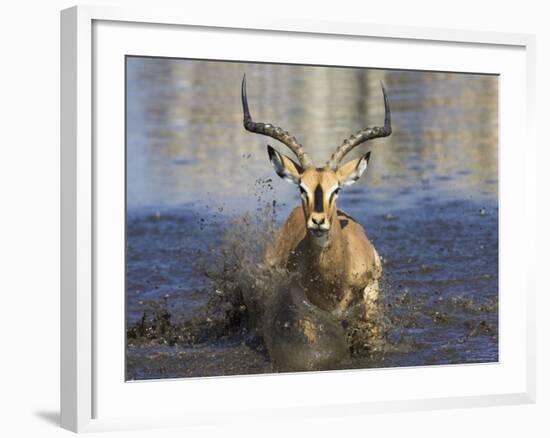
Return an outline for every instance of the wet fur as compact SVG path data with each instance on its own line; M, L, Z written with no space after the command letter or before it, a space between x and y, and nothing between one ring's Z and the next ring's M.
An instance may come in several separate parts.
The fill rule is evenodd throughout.
M266 251L265 261L268 266L285 267L300 274L302 284L311 303L344 319L347 309L359 300L364 303L366 319L371 314L378 298L378 280L381 275L382 269L379 256L366 234L362 226L350 216L339 209L333 214L328 247L320 248L315 244L314 239L307 231L303 208L297 207L292 212Z

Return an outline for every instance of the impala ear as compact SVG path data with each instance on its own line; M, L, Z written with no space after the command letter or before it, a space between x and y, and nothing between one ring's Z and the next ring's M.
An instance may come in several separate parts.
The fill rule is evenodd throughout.
M285 180L295 184L299 184L301 175L303 171L303 168L291 159L285 155L278 152L275 149L268 145L267 149L270 161L276 172L279 176Z
M338 169L337 173L339 181L343 185L350 185L356 182L361 176L367 168L370 157L371 152L369 151L363 156L357 159L352 160L348 162Z

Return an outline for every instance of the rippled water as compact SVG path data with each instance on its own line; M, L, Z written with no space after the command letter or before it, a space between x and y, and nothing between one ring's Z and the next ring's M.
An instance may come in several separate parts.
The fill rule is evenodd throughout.
M243 131L239 83L246 72L250 107L254 119L279 124L296 136L317 163L322 164L345 137L365 126L383 123L383 104L379 81L386 86L392 109L393 135L359 146L347 159L371 149L371 165L360 181L344 190L337 203L363 225L384 261L383 298L389 348L383 354L352 357L346 368L485 362L498 361L498 77L485 75L354 69L197 61L130 57L127 61L127 310L128 334L127 377L134 379L271 372L271 364L260 341L248 330L216 324L208 308L222 293L206 274L223 264L218 250L234 228L233 221L247 211L262 216L264 204L276 201L275 218L279 224L299 202L297 189L276 176L267 159L266 143L287 154L285 147L273 140ZM240 241L254 238L241 230ZM232 308L223 312L234 317Z

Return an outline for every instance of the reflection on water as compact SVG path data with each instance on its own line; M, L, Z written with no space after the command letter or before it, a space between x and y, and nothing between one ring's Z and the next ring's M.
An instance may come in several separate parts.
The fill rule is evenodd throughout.
M415 191L428 187L432 196L459 197L495 197L497 190L497 100L498 82L495 76L415 72L193 61L168 59L128 58L128 139L128 208L143 206L178 205L200 200L239 201L239 209L251 200L249 196L254 179L272 174L267 162L266 144L270 142L287 154L286 148L271 139L248 133L243 129L240 99L240 81L245 72L248 76L248 92L253 118L281 126L297 137L318 164L323 164L344 138L362 127L383 123L383 104L379 81L383 81L388 91L393 117L393 136L360 146L348 158L372 149L373 166L354 188L355 194L370 201L373 196L406 206L416 202ZM278 198L294 202L296 194L291 185L277 184Z
M256 180L271 178L281 221L299 201L297 189L276 176L268 162L266 148L267 143L290 155L284 146L271 139L246 132L241 125L240 82L246 72L250 107L253 119L277 124L296 136L317 164L323 164L342 140L362 127L383 124L383 104L380 81L385 84L391 104L393 133L389 138L371 141L356 148L347 160L372 149L371 167L361 179L343 192L338 205L361 222L385 260L386 297L395 304L389 314L401 332L413 337L425 346L387 360L393 365L493 361L498 359L497 306L479 314L452 304L459 300L474 300L473 306L497 302L498 267L498 77L483 75L237 63L130 57L127 61L127 132L128 282L127 299L129 323L142 317L144 300L170 295L180 312L187 312L205 299L198 290L208 284L203 275L192 270L193 251L215 244L230 217L257 208ZM149 373L133 370L138 378L195 375L191 364L188 372ZM480 323L490 328L469 343L455 344ZM254 369L236 365L232 373L266 371L256 359ZM242 353L251 364L248 350L227 349L224 354L234 359ZM401 297L409 296L410 307L398 305ZM446 315L445 325L433 312ZM219 367L209 374L223 374ZM215 227L204 227L204 219Z

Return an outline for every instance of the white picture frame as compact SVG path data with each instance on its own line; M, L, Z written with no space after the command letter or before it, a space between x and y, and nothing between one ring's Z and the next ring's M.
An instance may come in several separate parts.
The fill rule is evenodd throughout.
M524 35L394 26L253 17L244 15L229 22L206 16L163 10L130 10L104 7L80 6L62 11L61 16L61 268L61 426L75 432L201 424L285 415L295 417L403 411L407 410L531 403L535 400L534 286L532 277L535 231L534 215L526 214L535 207L534 80L534 36ZM463 70L501 74L500 183L501 218L505 219L499 235L505 260L500 262L501 288L515 288L517 296L506 295L500 313L502 342L500 362L492 366L478 365L342 372L172 380L163 382L126 383L120 379L124 345L116 341L109 344L105 333L122 331L119 321L124 308L116 305L105 308L105 300L96 296L108 286L124 295L119 282L102 268L104 247L98 236L109 236L113 246L123 239L115 228L107 230L97 207L101 203L120 203L120 192L107 193L103 187L120 184L123 174L118 155L108 162L95 152L105 143L116 155L121 125L120 102L106 107L101 89L113 100L121 93L120 58L132 44L132 53L209 58L224 48L217 44L207 45L225 32L235 39L293 39L312 46L310 62L321 64L337 54L314 48L334 39L335 44L367 44L375 55L368 65L392 68L418 68L418 56L407 57L402 46L431 54L455 49L453 65L446 55L423 57L423 70L449 69L462 59ZM133 399L154 399L162 392L168 402L148 405L143 412L121 406ZM188 38L192 31L205 40L189 49L174 48L165 38ZM251 43L247 54L227 52L225 59L265 60L259 48ZM404 55L390 65L378 45L393 45ZM310 394L288 403L284 391L299 384ZM272 61L298 62L300 53L270 54ZM373 372L380 383L378 395L371 381L372 391L351 391L372 380ZM234 409L223 409L230 401L223 395L236 393L243 393ZM180 393L194 394L192 403L173 403ZM513 158L511 146L520 140L522 153ZM461 383L461 377L479 385L477 392ZM521 226L523 239L514 239L513 231ZM348 65L342 57L331 64ZM443 384L456 379L454 389ZM434 380L432 389L422 382ZM506 102L516 102L513 112ZM390 380L396 384L391 391L387 384ZM513 358L507 352L518 349ZM514 272L505 269L513 264Z

